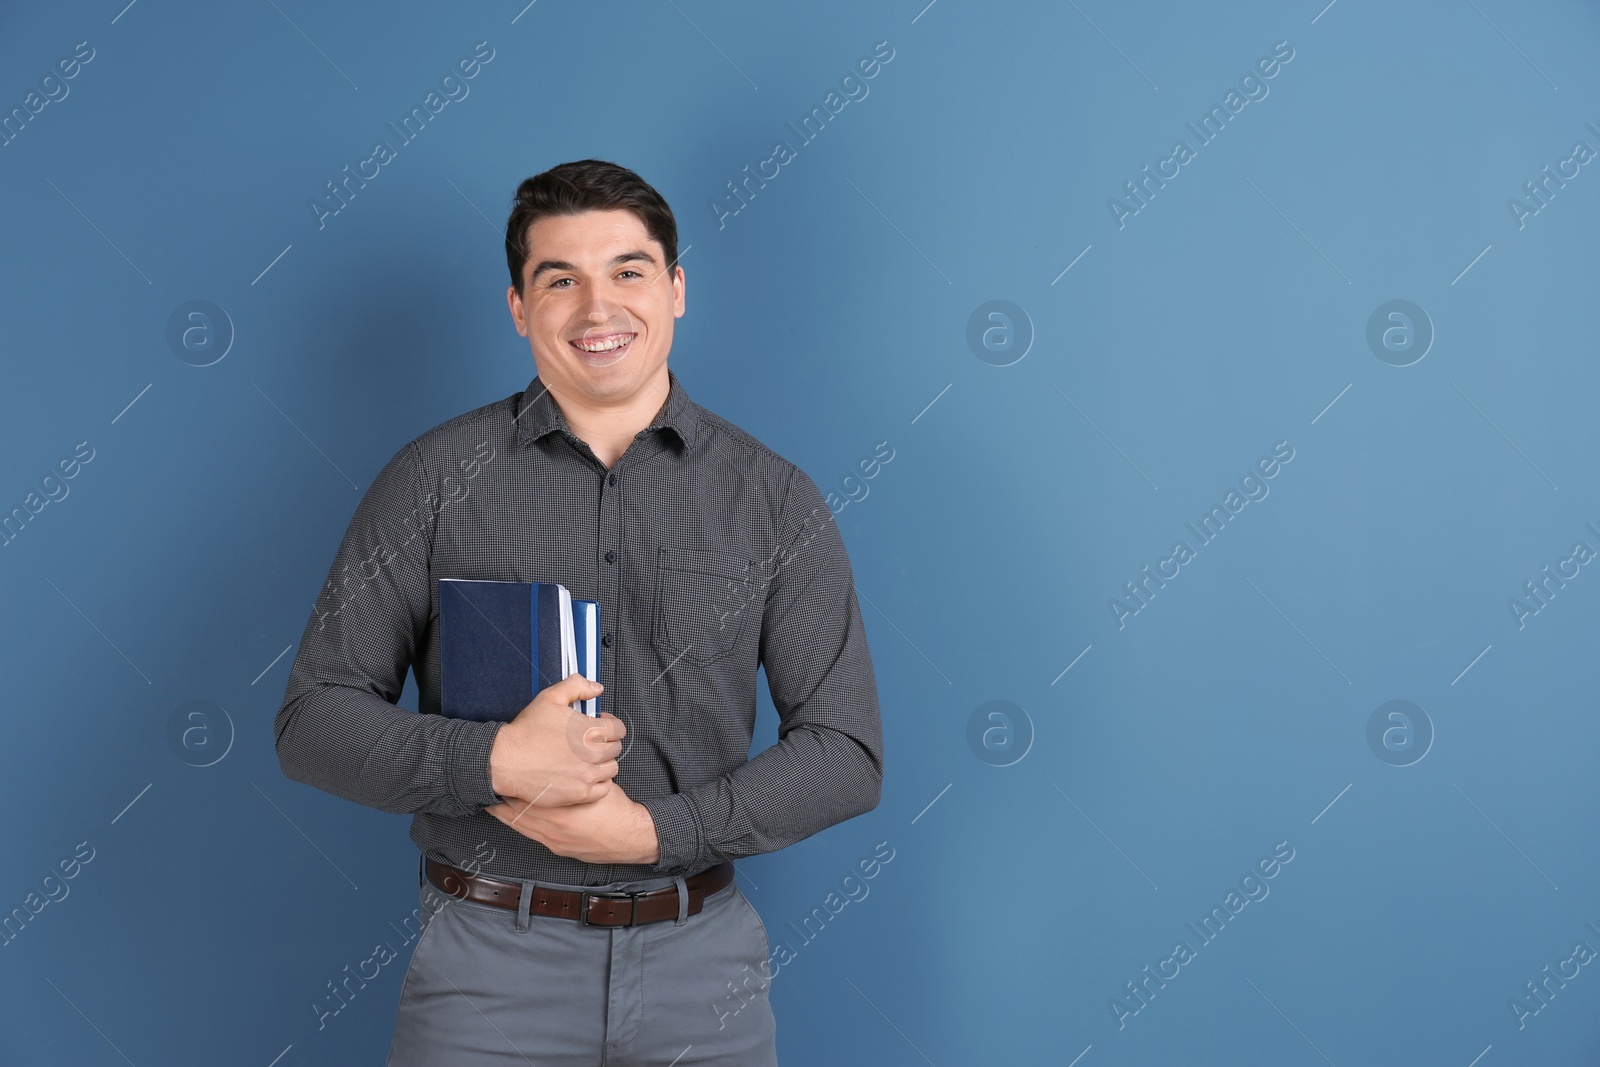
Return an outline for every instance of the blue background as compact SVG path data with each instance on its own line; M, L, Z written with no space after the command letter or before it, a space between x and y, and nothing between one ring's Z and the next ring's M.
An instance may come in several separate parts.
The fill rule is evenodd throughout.
M1538 204L1523 189L1583 143L1600 150L1600 13L1572 2L1306 3L727 3L228 4L8 4L0 19L0 113L18 107L80 40L95 54L0 150L5 219L0 514L63 488L0 547L7 732L0 778L0 914L11 914L85 841L94 857L0 948L0 1060L7 1064L350 1064L382 1060L409 947L319 1029L314 1004L417 906L409 823L284 779L270 730L298 638L359 495L397 447L441 420L523 388L534 367L506 312L502 226L517 182L562 160L599 156L634 167L676 207L688 288L671 363L692 397L793 459L838 500L874 655L888 745L883 803L872 813L739 867L772 938L798 949L772 985L784 1063L1578 1064L1600 1062L1600 967L1585 966L1541 1006L1524 988L1600 938L1594 639L1600 579L1588 565L1520 623L1507 602L1583 542L1600 550L1594 246L1600 179L1592 162ZM310 205L481 41L494 51L468 88L322 226ZM1208 545L1187 530L1282 441L1294 455ZM894 55L808 145L790 130L881 40ZM1209 945L1188 930L1282 842L1294 855ZM1294 54L1208 145L1188 131L1281 41ZM812 942L792 930L881 841L895 857ZM1134 213L1123 187L1183 139L1196 155ZM1124 588L1182 539L1196 554L1134 614ZM734 215L726 186L783 140L796 155ZM1182 939L1196 955L1141 1004L1126 988ZM1368 321L1394 299L1420 306L1388 350L1368 343ZM167 332L199 299L221 307L183 346ZM94 452L68 482L41 482L82 441ZM865 480L856 465L886 440L895 457ZM1419 709L1402 720L1368 721L1393 699Z

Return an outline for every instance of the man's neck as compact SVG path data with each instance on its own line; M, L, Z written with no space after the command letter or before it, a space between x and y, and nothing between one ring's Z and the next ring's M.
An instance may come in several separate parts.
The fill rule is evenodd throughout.
M669 397L669 379L663 369L659 386L647 387L625 405L616 407L594 405L585 398L551 393L573 434L586 443L606 468L612 467L625 452L639 433L651 424Z

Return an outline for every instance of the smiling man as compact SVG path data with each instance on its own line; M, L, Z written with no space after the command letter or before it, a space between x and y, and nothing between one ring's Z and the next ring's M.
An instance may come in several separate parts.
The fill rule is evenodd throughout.
M874 676L846 551L814 481L746 432L690 400L667 360L686 295L672 210L636 173L612 163L588 160L560 165L521 183L507 228L508 306L538 371L525 390L442 423L404 446L381 471L357 508L302 638L275 729L285 775L382 811L412 814L411 838L421 850L419 936L402 988L388 1064L703 1065L758 1067L776 1063L767 934L737 882L731 861L776 850L876 806L881 792L882 738ZM602 718L594 721L569 706L600 689L576 674L542 691L509 722L477 722L440 716L438 581L447 578L558 582L601 605ZM758 669L764 665L780 740L751 758ZM397 706L408 669L416 675L420 715Z

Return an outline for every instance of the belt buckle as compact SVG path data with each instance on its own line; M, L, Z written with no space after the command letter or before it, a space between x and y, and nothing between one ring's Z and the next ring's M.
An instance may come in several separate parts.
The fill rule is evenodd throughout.
M596 892L582 891L580 899L580 913L579 918L582 925L602 927L636 925L639 892ZM592 899L613 900L627 900L631 902L628 921L624 923L596 923L588 921L589 903Z

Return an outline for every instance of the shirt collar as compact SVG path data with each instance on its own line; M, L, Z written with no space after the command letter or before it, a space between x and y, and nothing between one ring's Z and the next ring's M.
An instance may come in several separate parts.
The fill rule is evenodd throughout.
M559 430L571 434L570 427L559 406L536 375L518 398L516 420L519 444L529 445L551 432ZM675 373L668 368L669 392L666 400L644 432L669 428L675 434L686 449L694 444L699 423L698 406L691 401Z

